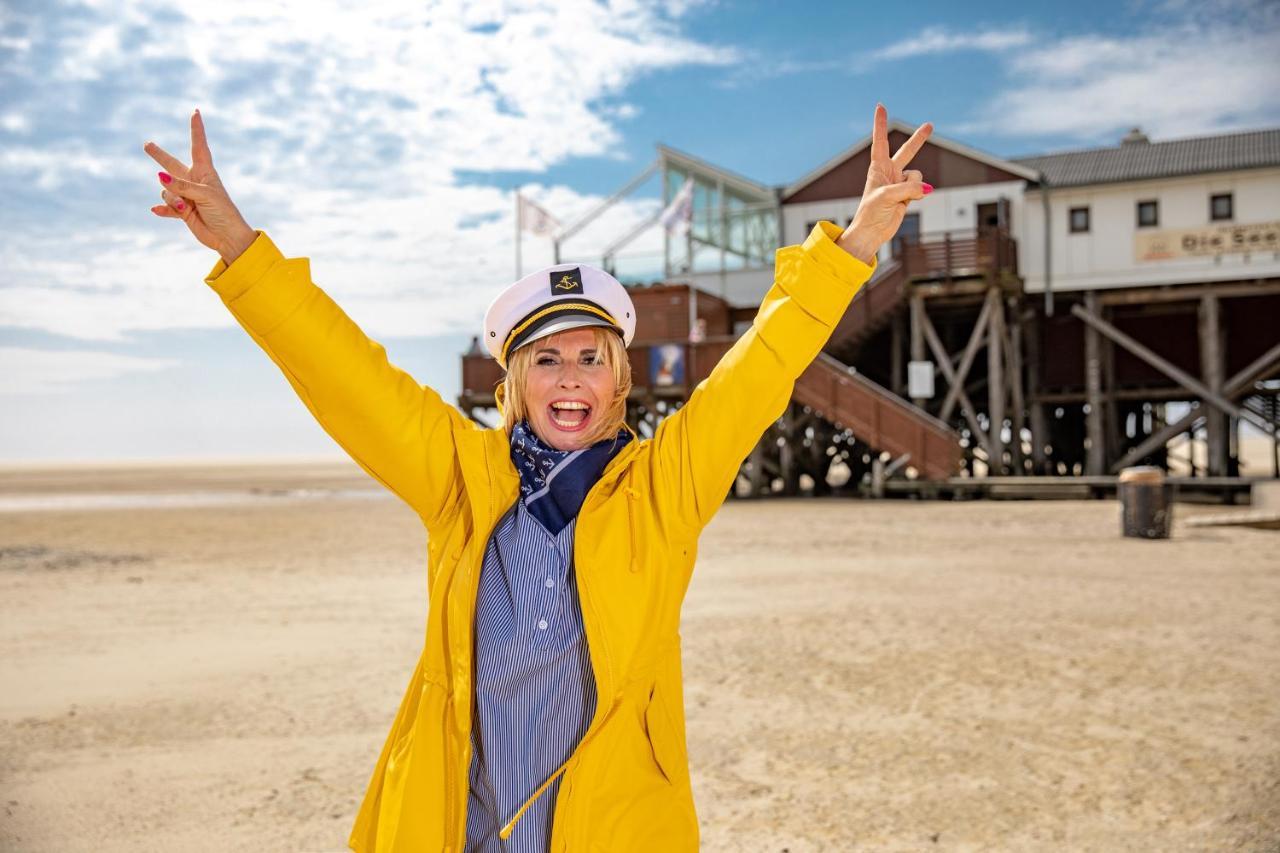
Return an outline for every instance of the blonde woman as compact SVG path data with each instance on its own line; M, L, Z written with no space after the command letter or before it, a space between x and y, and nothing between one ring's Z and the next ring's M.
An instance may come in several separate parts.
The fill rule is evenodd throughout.
M722 503L746 454L787 405L796 378L815 358L860 286L873 274L877 249L895 234L910 203L932 190L908 164L932 131L925 123L890 157L884 106L876 106L868 180L856 216L847 229L820 222L802 244L777 250L775 280L751 326L678 412L662 422L651 440L641 440L623 422L631 378L625 349L635 331L635 313L626 290L605 272L585 265L561 264L526 277L500 293L485 316L484 341L507 372L499 394L503 425L483 430L387 360L383 348L367 337L311 279L307 258L285 258L265 233L248 227L217 177L198 110L191 118L192 161L189 167L150 142L143 147L162 167L160 216L182 220L199 242L222 255L205 281L280 369L320 424L367 472L415 509L427 531L429 596L427 639L355 820L348 844L359 851L693 851L700 843L686 752L678 623L701 532Z

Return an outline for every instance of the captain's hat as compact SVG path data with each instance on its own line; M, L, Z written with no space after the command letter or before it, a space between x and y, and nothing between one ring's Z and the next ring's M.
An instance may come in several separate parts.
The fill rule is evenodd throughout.
M611 274L592 266L581 264L558 264L524 277L501 292L488 308L484 320L484 340L487 349L505 370L509 354L525 344L575 327L600 326L611 328L621 336L626 347L634 337L636 319L634 305L626 289Z

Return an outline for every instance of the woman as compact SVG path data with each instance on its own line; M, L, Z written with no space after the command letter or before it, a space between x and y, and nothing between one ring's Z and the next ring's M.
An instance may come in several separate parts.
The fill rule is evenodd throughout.
M248 227L217 178L198 111L191 117L192 161L190 168L150 142L143 147L164 168L158 216L182 219L200 242L222 255L206 280L249 334L269 355L322 426L367 471L415 509L428 533L429 614L425 646L378 761L348 843L357 851L696 851L699 837L687 762L678 624L680 607L694 564L699 534L723 501L746 454L788 403L795 380L819 352L853 296L874 271L876 250L897 231L909 203L932 190L908 164L932 131L925 123L890 157L884 107L876 106L868 180L856 216L847 230L820 222L802 245L778 250L774 282L751 326L678 412L662 421L651 440L640 440L622 421L630 379L625 350L636 321L626 291L601 270L564 264L518 281L497 298L485 318L485 343L508 371L500 390L503 428L483 430L402 371L311 280L307 258L286 259L263 232Z

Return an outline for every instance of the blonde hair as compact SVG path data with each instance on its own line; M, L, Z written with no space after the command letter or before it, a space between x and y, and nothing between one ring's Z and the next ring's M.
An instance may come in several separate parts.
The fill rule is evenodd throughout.
M615 386L613 398L600 414L595 425L584 437L584 446L612 437L625 425L626 405L632 385L631 367L623 341L617 333L605 327L589 327L593 331L597 363L609 366L612 370ZM525 344L509 355L506 375L495 390L496 403L503 420L503 428L509 438L516 424L529 416L524 394L534 347Z

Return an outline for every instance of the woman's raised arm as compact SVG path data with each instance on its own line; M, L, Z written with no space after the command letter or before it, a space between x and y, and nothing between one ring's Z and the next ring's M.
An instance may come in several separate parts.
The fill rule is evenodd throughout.
M873 275L877 249L899 229L910 201L920 199L933 188L923 182L921 172L905 168L932 132L931 124L921 125L892 158L888 153L886 109L877 104L874 120L869 173L853 222L844 230L826 221L818 224L802 245L777 250L774 282L748 330L731 348L678 412L661 422L654 436L653 462L655 479L666 485L658 491L673 514L694 532L706 524L726 497L741 464L769 425L782 415L792 395L794 383L822 349L858 289Z
M244 329L274 361L319 423L368 473L408 503L430 529L457 502L462 489L454 443L456 431L478 428L435 392L389 362L382 346L368 337L325 292L311 281L308 258L285 258L265 233L250 228L232 202L215 171L198 110L191 118L192 164L189 168L150 141L143 149L167 170L160 175L164 205L151 208L159 216L182 219L197 240L222 256L206 279Z

